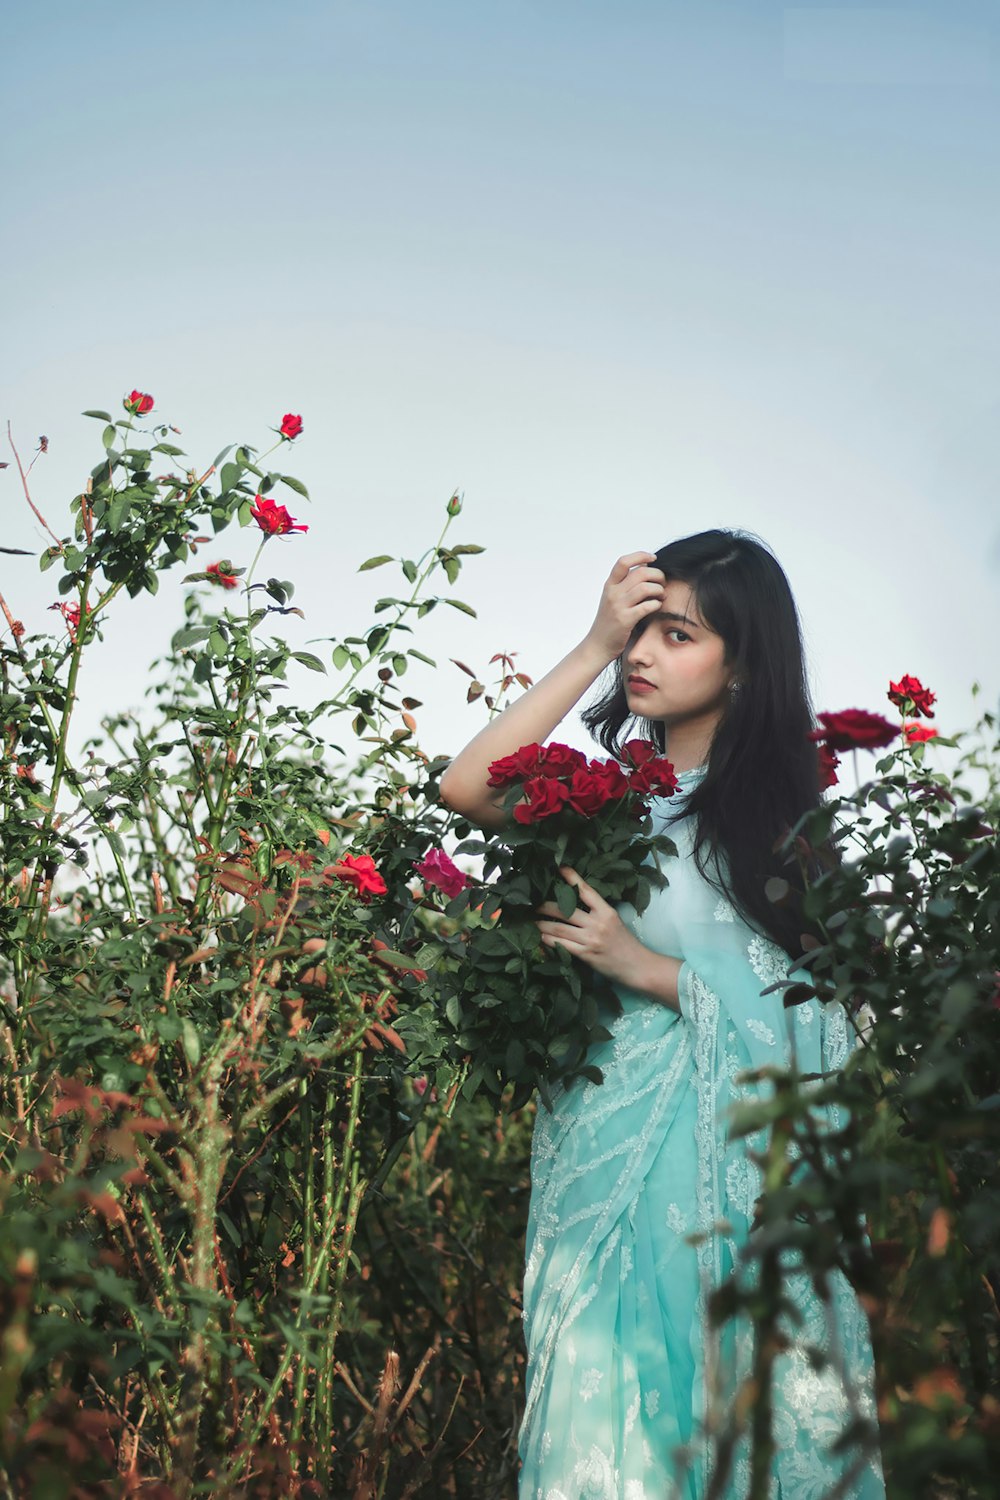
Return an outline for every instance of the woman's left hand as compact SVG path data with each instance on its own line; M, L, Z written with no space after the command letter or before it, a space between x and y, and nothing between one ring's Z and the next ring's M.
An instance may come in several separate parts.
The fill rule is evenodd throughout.
M629 985L643 969L649 954L645 946L626 926L616 910L582 879L572 867L559 866L560 873L567 882L577 888L579 904L569 918L564 918L555 902L546 902L535 909L543 920L536 920L543 944L562 946L574 957L582 959L602 975Z

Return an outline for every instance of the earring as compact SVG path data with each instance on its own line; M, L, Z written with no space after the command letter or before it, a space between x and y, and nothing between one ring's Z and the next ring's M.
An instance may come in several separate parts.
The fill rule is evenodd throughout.
M734 698L738 696L742 688L742 684L738 681L734 680L730 685L729 690L732 698Z

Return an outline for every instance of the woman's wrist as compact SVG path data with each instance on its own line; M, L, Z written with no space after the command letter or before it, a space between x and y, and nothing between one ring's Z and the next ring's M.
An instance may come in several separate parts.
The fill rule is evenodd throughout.
M660 954L640 943L640 951L632 977L628 981L629 987L676 1011L680 1012L678 981L683 960L667 955Z

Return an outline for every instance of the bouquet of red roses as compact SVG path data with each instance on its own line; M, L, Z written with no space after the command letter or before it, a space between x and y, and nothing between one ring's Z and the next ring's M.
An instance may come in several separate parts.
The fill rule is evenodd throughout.
M452 917L468 910L466 927L450 942L451 956L436 966L435 985L460 1051L472 1059L466 1093L482 1088L498 1097L512 1084L512 1108L524 1103L536 1086L546 1106L551 1102L551 1085L581 1075L600 1083L601 1072L585 1060L591 1044L610 1035L604 1022L618 1012L617 996L607 980L558 945L543 946L533 917L538 906L554 898L567 919L577 905L577 890L558 874L558 865L571 865L608 903L630 902L641 912L648 903L652 886L667 883L660 857L677 852L669 837L653 833L648 798L674 795L678 783L671 765L649 741L632 740L624 746L625 761L592 759L564 744L528 745L490 765L490 786L508 789L504 804L512 822L487 841L471 837L459 845L458 852L484 855L483 880L462 890L445 909Z

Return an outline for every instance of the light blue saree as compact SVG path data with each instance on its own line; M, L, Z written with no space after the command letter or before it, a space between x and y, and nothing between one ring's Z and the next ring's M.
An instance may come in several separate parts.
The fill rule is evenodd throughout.
M725 1278L748 1232L760 1176L747 1155L747 1139L727 1139L726 1112L751 1092L739 1077L746 1069L795 1062L803 1073L842 1067L849 1045L844 1011L812 1000L785 1011L781 991L762 996L764 988L787 975L788 958L778 946L754 933L700 875L692 858L690 821L669 822L678 798L653 800L655 828L665 825L679 852L668 864L669 887L655 891L644 914L623 903L618 912L649 948L683 959L679 982L681 1014L618 985L623 1014L608 1023L613 1036L590 1055L605 1074L601 1086L581 1080L555 1094L552 1114L540 1107L534 1128L523 1318L528 1352L526 1406L520 1434L522 1500L704 1500L713 1460L703 1423L714 1388L732 1390L751 1366L751 1328L708 1329L705 1294ZM852 1415L873 1416L872 1359L866 1318L845 1280L824 1304L803 1276L791 1288L804 1322L778 1364L775 1386L773 1500L822 1500L857 1458L828 1452ZM870 1461L844 1493L846 1500L883 1500L884 1487L878 1461ZM747 1494L748 1458L738 1447L726 1495L734 1500ZM806 1348L822 1349L830 1361L817 1371ZM685 1238L720 1224L697 1248ZM682 775L679 799L701 773Z

